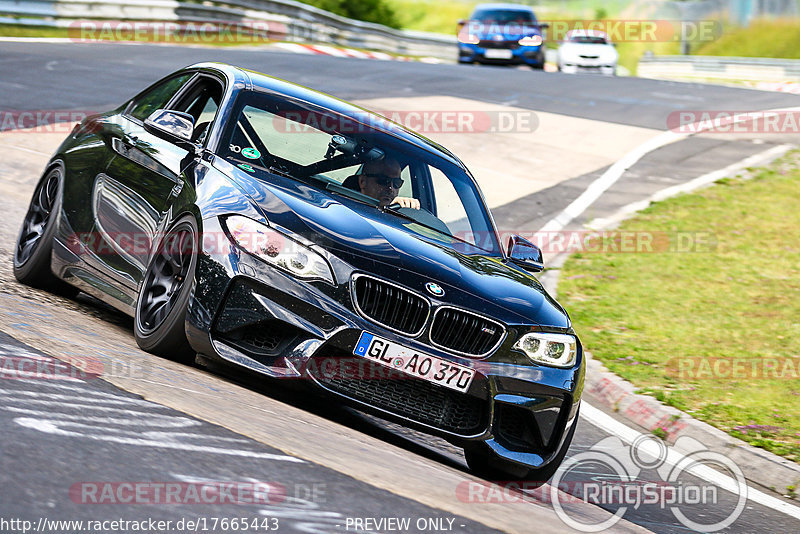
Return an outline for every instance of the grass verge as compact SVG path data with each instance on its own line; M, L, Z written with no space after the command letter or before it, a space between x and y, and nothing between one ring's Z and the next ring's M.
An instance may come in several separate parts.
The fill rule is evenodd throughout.
M656 203L624 223L618 230L649 236L665 250L651 253L584 253L572 255L561 272L559 291L585 346L611 370L634 384L641 391L755 445L800 463L800 249L800 210L796 209L800 191L800 151L795 151L765 168L747 171L747 178L724 179L708 189ZM701 236L705 245L691 250L691 241L696 244Z
M719 39L692 49L692 54L718 56L779 58L794 59L800 59L800 19L781 19L759 20L754 21L746 28L735 27L726 29Z

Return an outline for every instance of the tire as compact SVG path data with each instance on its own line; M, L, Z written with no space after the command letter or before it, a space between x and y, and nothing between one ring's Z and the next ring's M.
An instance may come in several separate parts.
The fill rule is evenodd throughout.
M55 277L51 269L51 260L54 236L58 226L58 219L63 197L63 170L57 166L47 171L36 186L15 245L13 260L13 272L16 279L23 284L47 290L68 297L74 297L80 290Z
M545 467L538 469L527 468L518 464L498 459L485 445L464 449L466 461L471 471L485 479L493 481L521 480L543 484L550 480L559 468L571 444L578 422L579 408L572 426L569 431L561 448L554 458Z
M195 355L186 339L185 324L188 303L194 281L199 249L197 224L193 216L187 216L178 220L157 244L141 284L137 300L134 322L134 336L139 347L145 351L187 363L192 363Z

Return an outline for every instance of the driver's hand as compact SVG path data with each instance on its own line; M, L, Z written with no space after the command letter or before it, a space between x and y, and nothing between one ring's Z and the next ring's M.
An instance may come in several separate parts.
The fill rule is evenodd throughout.
M393 204L397 204L403 208L420 209L421 205L419 200L415 198L403 197L395 197L392 201Z

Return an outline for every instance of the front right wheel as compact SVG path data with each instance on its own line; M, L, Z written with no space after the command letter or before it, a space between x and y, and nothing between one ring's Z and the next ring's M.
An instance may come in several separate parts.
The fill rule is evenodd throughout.
M474 446L464 450L465 458L470 469L477 475L485 479L493 481L522 480L542 485L552 478L562 463L572 441L578 423L579 409L561 448L553 459L545 466L538 469L525 467L521 465L498 458L485 446Z

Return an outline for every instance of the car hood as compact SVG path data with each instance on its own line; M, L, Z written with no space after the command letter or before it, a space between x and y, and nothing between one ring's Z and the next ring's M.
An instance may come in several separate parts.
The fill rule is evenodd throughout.
M559 48L559 54L573 56L596 56L602 59L615 59L618 55L616 50L613 46L606 44L574 43L563 43Z
M464 254L430 238L420 236L402 227L409 222L373 207L282 177L270 185L247 176L251 188L248 192L271 223L303 237L319 245L356 269L398 282L425 295L425 283L434 281L446 289L442 302L462 306L498 317L511 324L533 324L563 328L571 326L564 309L549 296L535 277L503 259L486 254Z
M499 41L515 41L527 36L542 36L541 30L531 25L522 26L518 25L508 25L493 23L484 23L477 21L469 21L466 26L471 36L476 36L481 40L493 40L497 37Z

